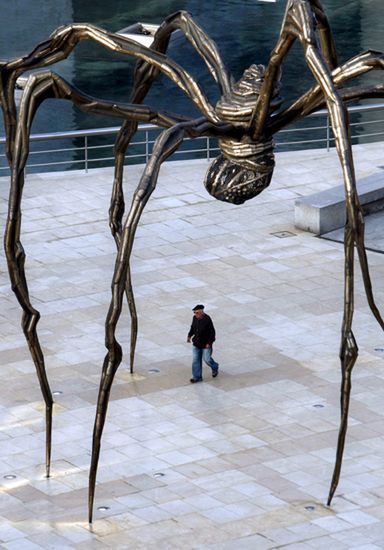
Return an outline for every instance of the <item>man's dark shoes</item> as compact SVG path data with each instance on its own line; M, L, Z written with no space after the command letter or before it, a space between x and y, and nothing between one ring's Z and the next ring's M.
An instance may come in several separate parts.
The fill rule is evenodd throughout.
M198 378L192 378L190 379L190 383L195 383L200 382L202 381L202 377Z
M219 369L218 368L216 369L212 369L212 377L214 378L218 376Z

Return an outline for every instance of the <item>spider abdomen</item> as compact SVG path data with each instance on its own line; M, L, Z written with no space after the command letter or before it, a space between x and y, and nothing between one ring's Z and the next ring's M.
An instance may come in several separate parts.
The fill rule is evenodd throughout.
M214 197L219 200L236 204L241 204L256 196L269 186L272 177L275 164L272 141L264 142L255 144L250 141L240 141L222 140L219 145L222 152L211 164L206 174L204 184L208 192Z
M264 79L265 69L263 65L252 65L232 87L231 93L223 97L217 102L215 110L220 119L230 123L238 128L242 128L246 131L240 139L226 137L219 140L221 154L212 163L206 175L204 184L209 193L219 200L236 204L241 204L262 192L270 183L275 165L272 141L268 139L254 142L249 132L250 120L257 104ZM275 110L280 103L279 93L279 80L276 79L270 105L270 111Z

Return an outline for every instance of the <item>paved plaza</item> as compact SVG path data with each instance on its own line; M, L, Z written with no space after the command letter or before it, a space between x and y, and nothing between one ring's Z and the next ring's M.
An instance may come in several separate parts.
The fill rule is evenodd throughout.
M325 506L333 468L339 420L340 367L338 357L343 300L343 245L294 228L294 199L343 183L335 152L311 151L278 154L273 183L263 194L240 207L217 202L207 194L202 183L207 160L167 162L161 170L159 184L144 213L135 240L132 267L139 319L139 335L134 375L130 375L128 361L130 322L125 308L117 330L125 355L114 382L103 438L92 528L87 523L87 492L92 430L104 349L104 322L110 299L115 246L108 227L108 211L113 169L33 175L26 179L22 239L27 256L26 266L32 304L42 313L38 328L51 388L55 393L51 479L44 478L44 408L37 378L20 325L21 310L10 288L4 255L0 252L0 417L0 547L9 550L66 549L211 549L374 550L384 548L384 336L367 305L357 263L354 331L361 352L354 370L349 428L340 483L331 507ZM195 303L203 303L216 324L217 338L213 356L220 364L220 375L214 379L206 368L203 383L190 385L191 348L186 339ZM383 144L355 147L356 170L359 179L383 171ZM384 312L384 255L370 250L369 257L375 296ZM125 184L127 204L143 167L135 166L126 169ZM9 181L0 179L0 226L4 228Z

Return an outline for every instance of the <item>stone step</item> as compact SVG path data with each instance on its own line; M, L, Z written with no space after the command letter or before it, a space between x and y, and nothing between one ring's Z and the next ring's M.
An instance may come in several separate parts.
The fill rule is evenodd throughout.
M294 210L295 227L311 232L317 235L324 234L344 226L346 218L345 207L345 197L344 186L340 185L327 190L310 195L296 200ZM357 184L358 193L364 214L376 212L384 209L384 172L379 172L360 180Z

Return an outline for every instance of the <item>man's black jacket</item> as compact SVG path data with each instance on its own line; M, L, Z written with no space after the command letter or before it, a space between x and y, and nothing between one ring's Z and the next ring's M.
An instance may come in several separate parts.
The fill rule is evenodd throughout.
M188 338L192 338L193 345L199 348L205 348L207 344L212 345L215 340L215 329L212 321L209 315L205 314L200 320L193 316L193 318L190 330L188 334Z

